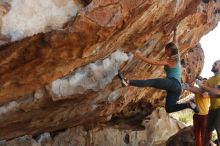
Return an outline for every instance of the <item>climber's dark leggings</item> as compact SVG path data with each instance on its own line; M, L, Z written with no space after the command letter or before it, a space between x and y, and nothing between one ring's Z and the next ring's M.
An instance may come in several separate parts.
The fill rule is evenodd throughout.
M190 105L187 103L181 104L177 104L177 102L181 93L181 85L178 80L177 80L174 78L155 78L157 79L139 80L129 80L129 84L130 86L145 87L153 87L158 89L162 89L167 91L166 104L166 111L169 113L179 111L188 108L190 108Z

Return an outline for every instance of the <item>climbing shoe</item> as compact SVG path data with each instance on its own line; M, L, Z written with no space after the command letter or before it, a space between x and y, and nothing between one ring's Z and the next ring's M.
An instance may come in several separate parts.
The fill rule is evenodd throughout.
M199 113L199 110L194 102L190 101L189 103L190 107L195 113Z
M127 80L119 71L118 76L121 81L123 87L125 87L129 85Z

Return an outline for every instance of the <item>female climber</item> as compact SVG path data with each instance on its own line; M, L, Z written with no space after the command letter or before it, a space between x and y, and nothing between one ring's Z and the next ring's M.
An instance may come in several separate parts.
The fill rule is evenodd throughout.
M168 43L165 47L165 53L167 57L167 59L163 60L155 60L148 58L144 56L139 52L134 53L134 57L152 65L164 65L164 67L166 74L166 78L159 78L143 80L126 80L120 72L118 75L122 82L123 86L127 86L146 87L154 87L154 88L166 90L167 94L165 107L167 112L169 113L179 111L187 108L191 108L194 112L198 112L196 106L193 102L178 104L177 103L181 94L182 89L181 84L181 79L182 69L180 61L180 57L178 49L175 44L171 42L172 43Z

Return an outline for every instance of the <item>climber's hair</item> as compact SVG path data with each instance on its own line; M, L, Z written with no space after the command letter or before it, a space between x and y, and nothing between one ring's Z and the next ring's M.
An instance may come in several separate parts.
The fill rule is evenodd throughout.
M171 50L171 54L174 55L178 54L178 50L176 46L173 42L168 43L165 47L166 49L170 49Z
M170 59L172 60L179 61L180 60L179 51L176 45L172 42L168 43L165 47L165 49L170 49L171 51L171 55Z

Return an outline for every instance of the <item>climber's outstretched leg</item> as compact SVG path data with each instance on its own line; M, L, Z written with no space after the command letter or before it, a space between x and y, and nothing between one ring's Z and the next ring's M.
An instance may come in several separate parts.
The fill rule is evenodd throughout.
M167 91L166 104L166 111L169 113L179 111L188 108L189 108L195 111L193 112L198 112L197 108L196 108L195 104L191 103L189 103L177 104L177 102L181 93L182 90L181 85L178 80L177 80L173 78L160 78L144 80L127 80L120 72L119 75L118 75L121 80L123 86L128 86L145 87L151 87L159 89L162 89Z

